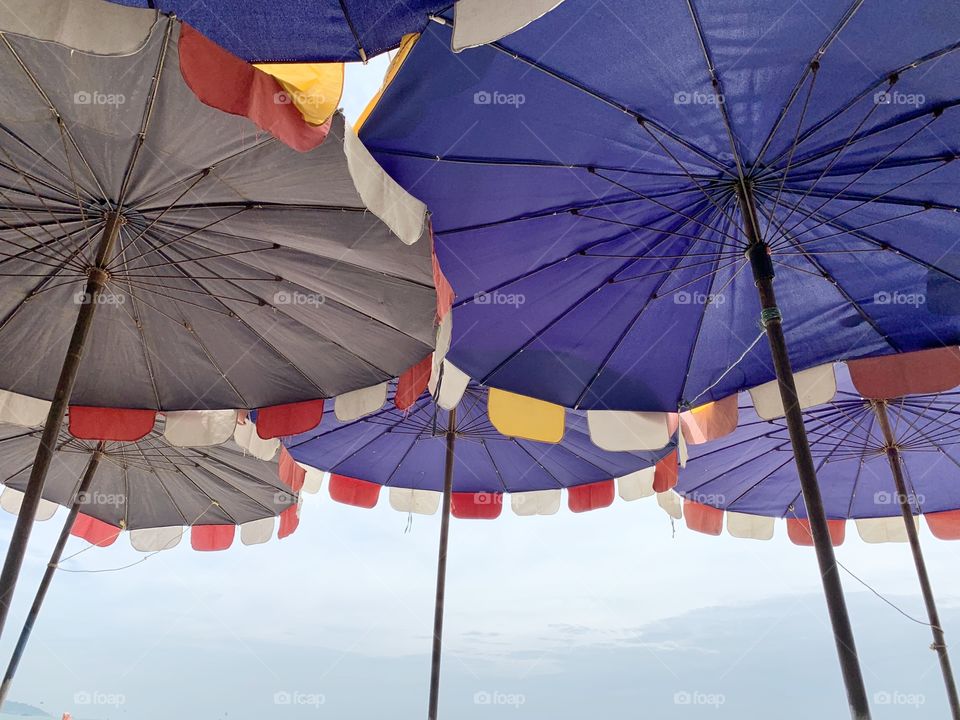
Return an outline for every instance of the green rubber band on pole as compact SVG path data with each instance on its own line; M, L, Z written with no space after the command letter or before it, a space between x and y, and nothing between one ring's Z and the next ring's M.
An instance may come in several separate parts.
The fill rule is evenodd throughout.
M765 329L769 323L774 320L782 320L782 315L778 307L774 306L774 307L762 309L760 318L761 324Z

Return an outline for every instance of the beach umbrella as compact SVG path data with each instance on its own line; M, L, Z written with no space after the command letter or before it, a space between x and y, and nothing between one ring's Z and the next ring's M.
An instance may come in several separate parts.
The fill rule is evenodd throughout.
M224 550L233 543L238 526L243 544L260 544L272 538L277 516L281 517L278 538L291 534L298 524L298 489L283 482L277 461L258 460L231 440L221 445L192 447L174 445L165 433L165 422L161 418L146 436L134 441L91 440L75 437L64 429L59 437L44 491L40 516L49 519L59 506L70 508L0 685L0 707L5 702L26 646L70 536L76 535L101 548L113 544L120 533L127 532L134 549L153 553L175 547L188 532L194 549L203 551ZM20 509L33 459L42 436L42 429L0 423L0 464L4 469L0 507L15 513Z
M248 65L171 16L94 0L15 0L0 6L0 389L24 396L5 408L13 415L41 408L44 430L0 579L0 629L4 621L67 405L74 406L70 421L86 425L85 438L110 438L109 428L124 428L121 439L136 439L152 429L155 411L230 411L196 423L214 434L237 423L235 409L261 408L260 432L269 438L306 429L318 423L323 399L378 385L428 356L433 346L437 296L425 208L385 176L338 113L320 125L307 123L275 78ZM24 408L29 398L49 404Z
M952 718L960 718L960 704L942 626L920 544L915 516L923 514L934 537L960 540L960 391L937 392L960 384L960 372L944 372L943 353L936 351L940 359L921 361L907 374L894 379L873 360L858 360L837 367L837 394L827 403L808 408L803 415L824 496L825 510L834 544L843 542L845 520L852 519L865 542L905 541L909 543L929 621L948 696ZM692 449L675 491L684 497L688 526L705 533L719 534L726 513L728 533L742 537L772 538L775 518L786 518L789 539L800 544L810 544L809 526L792 457L788 431L782 417L773 418L745 398L740 403L740 425L727 437ZM960 354L956 347L949 352L956 359Z
M369 113L360 135L390 174L432 208L440 264L459 295L451 361L477 381L567 406L599 411L685 410L777 379L787 415L853 717L869 717L869 708L810 453L803 432L793 372L840 359L922 349L960 342L960 257L956 249L960 139L960 8L930 0L897 8L870 2L724 0L718 3L567 0L551 12L505 39L451 55L450 28L434 22L396 58L378 102Z
M618 487L621 498L632 500L666 491L676 482L676 452L664 427L662 444L644 451L608 452L591 443L584 415L572 417L561 434L535 441L518 433L521 412L526 420L541 418L556 411L554 406L477 385L452 374L440 374L436 387L439 405L428 392L420 394L407 376L390 389L394 402L361 418L347 421L328 415L316 429L282 441L296 463L330 473L329 492L335 501L366 508L375 507L383 487L389 488L389 503L399 511L433 515L442 504L428 716L434 720L438 712L441 645L450 516L467 519L493 519L500 516L506 493L513 511L522 516L551 515L558 511L565 490L570 511L583 512L611 505ZM499 407L491 422L487 406Z
M457 25L451 47L458 49L500 38L522 27L559 4L563 0L526 0L522 3L505 0L406 0L318 0L308 3L290 0L222 0L215 4L196 3L190 0L113 0L121 4L174 13L238 56L250 61L279 63L364 61L383 52L397 48L407 34L420 32L435 13L453 7Z

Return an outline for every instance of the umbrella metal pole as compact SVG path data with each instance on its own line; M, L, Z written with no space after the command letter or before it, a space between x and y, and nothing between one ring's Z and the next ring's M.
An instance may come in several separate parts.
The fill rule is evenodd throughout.
M451 508L456 428L456 408L449 410L448 428L446 432L446 450L440 538L438 556L434 626L428 716L428 720L436 720L438 716L438 707L444 606L448 540Z
M773 286L774 270L768 247L762 239L751 194L745 186L738 186L738 194L750 244L748 254L761 304L761 318L769 343L808 518L851 714L853 720L869 720L871 715L864 682L826 516L797 393L796 386L783 332L782 321Z
M108 211L94 265L90 268L84 294L80 301L80 308L46 420L31 472L8 548L0 578L0 637L3 630L24 558L47 472L56 447L65 413L67 409L92 324L99 297L109 277L105 268L117 238L122 222L121 215Z
M918 533L908 496L906 484L900 459L900 452L889 421L886 403L875 400L872 405L884 438L885 449L894 479L897 496L920 585L934 641L932 647L937 651L953 720L960 720L960 699L952 670L944 634L921 547Z
M14 677L30 636L68 540L74 523L97 470L105 444L101 441L91 456L56 544L44 574L8 665L0 687L0 711L6 702Z

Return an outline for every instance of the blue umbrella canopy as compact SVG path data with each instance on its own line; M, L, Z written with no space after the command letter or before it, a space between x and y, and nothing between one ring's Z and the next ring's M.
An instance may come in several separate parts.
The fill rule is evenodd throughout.
M865 399L851 381L845 365L837 365L838 389L832 401L805 410L805 422L829 519L863 519L900 516L900 510L886 452L887 444L877 417L878 409L887 413L899 451L913 513L941 513L960 509L960 391L913 395L887 400ZM736 430L725 437L703 445L692 446L686 468L681 471L676 491L692 501L739 513L786 518L807 518L784 419L762 419L746 395L739 404L740 422Z
M576 408L669 410L726 396L774 378L770 350L758 339L760 305L744 252L751 243L745 202L754 207L759 238L769 246L791 360L798 370L838 359L921 349L960 341L960 254L956 251L960 139L960 7L930 0L898 6L863 2L730 0L703 3L568 0L515 35L454 55L448 50L450 29L433 22L407 55L360 133L390 174L432 209L441 265L459 295L451 361L479 381Z
M521 4L510 0L291 0L218 0L214 4L191 0L111 0L124 5L155 9L175 14L236 55L253 62L296 63L362 61L399 46L406 35L420 32L439 11L456 7L457 32L451 44L455 48L469 47L510 33L550 10L563 0L525 0Z
M564 438L555 444L526 440L501 434L493 426L487 414L487 390L471 382L458 405L455 421L456 440L453 493L494 494L566 489L612 480L652 466L675 451L672 444L653 452L607 452L594 445L589 436L585 413L568 413ZM389 487L442 492L444 481L444 467L449 413L435 404L430 393L425 393L404 413L389 402L379 411L350 422L342 422L328 413L316 429L283 440L286 449L297 462L341 476Z
M429 15L451 5L451 0L407 0L403 2L392 0L324 0L308 2L301 0L219 0L215 3L195 2L191 0L112 0L125 5L156 9L175 14L239 57L255 62L303 62L360 60L397 47L403 35L421 30L429 20Z

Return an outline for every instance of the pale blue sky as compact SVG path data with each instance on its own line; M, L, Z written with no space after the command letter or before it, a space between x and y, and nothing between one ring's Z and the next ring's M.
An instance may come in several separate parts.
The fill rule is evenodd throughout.
M843 717L845 704L813 553L788 543L782 524L770 543L701 536L671 522L653 501L617 502L611 509L575 516L564 510L552 518L518 518L507 512L496 522L454 521L451 537L441 714L449 718L697 718L776 718ZM406 517L382 505L369 512L334 504L324 490L306 499L299 533L283 541L211 554L192 553L187 544L118 572L61 573L56 579L11 696L57 715L69 709L75 718L156 720L421 717L425 715L439 517L417 517L405 534ZM869 693L875 698L876 718L940 718L947 712L928 629L912 623L845 576ZM906 546L862 544L851 527L839 559L914 616L924 617ZM923 527L928 563L944 612L948 639L960 628L960 586L956 546L935 541ZM63 510L54 520L38 525L0 656L4 665L63 517ZM113 549L92 549L66 564L70 569L94 571L121 567L142 558L122 538ZM350 68L344 108L353 119L379 84L385 64ZM5 546L13 518L1 516L0 537ZM68 554L84 547L73 539Z

